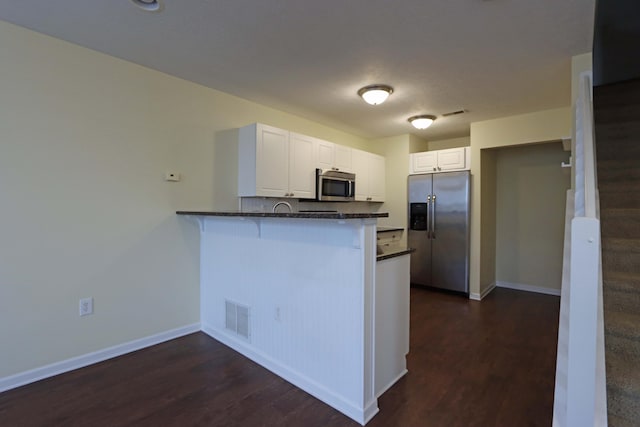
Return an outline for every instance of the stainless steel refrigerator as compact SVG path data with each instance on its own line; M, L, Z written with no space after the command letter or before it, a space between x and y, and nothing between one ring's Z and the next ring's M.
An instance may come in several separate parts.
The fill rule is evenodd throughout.
M408 233L408 246L417 250L411 255L410 274L411 284L434 287L469 294L469 264L470 180L469 171L414 175L410 175L408 179L409 222Z

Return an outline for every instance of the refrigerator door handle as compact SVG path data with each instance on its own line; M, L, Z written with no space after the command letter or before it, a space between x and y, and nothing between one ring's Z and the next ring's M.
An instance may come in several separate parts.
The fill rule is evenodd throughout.
M434 239L436 238L435 227L435 222L436 202L436 195L432 195L432 203L431 224L431 238Z
M431 200L431 195L429 195L427 196L426 205L426 223L427 239L431 239L431 234L429 221L430 217L429 211L429 207Z

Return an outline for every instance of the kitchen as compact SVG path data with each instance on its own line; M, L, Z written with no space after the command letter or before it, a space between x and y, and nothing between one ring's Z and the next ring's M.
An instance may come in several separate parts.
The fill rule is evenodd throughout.
M184 209L205 211L235 209L237 201L226 188L236 185L234 180L216 179L216 174L238 164L228 143L237 139L237 129L249 123L260 122L385 156L388 169L406 169L408 153L426 150L432 143L407 132L370 139L304 117L243 99L4 22L0 26L3 43L3 100L3 128L2 183L6 206L2 233L4 242L12 242L2 246L3 271L2 304L4 352L0 375L7 385L59 372L59 367L42 368L119 345L122 351L140 347L146 336L158 341L199 330L200 314L199 229L174 213ZM509 143L555 140L571 132L565 109L539 109L546 112L519 119L547 132L528 131L511 137ZM378 209L389 214L379 225L406 228L406 176L387 174L385 205ZM493 139L488 124L478 126L485 141L467 136L473 155L505 141ZM95 299L95 315L77 318L78 299L91 296ZM492 281L471 280L471 294L482 292ZM182 173L180 182L164 181L167 170ZM496 128L509 129L508 123L495 123ZM471 265L471 277L480 267Z
M239 209L232 211L178 211L179 215L195 219L200 229L201 309L202 330L361 423L366 424L378 411L377 398L407 373L406 356L409 351L409 259L412 249L407 248L401 227L377 230L377 218L389 217L387 213L376 213L385 197L385 160L381 156L262 124L251 124L238 129L236 146L238 167L235 173L226 168L224 178L231 181L236 177ZM457 162L439 162L445 170L469 169L468 148L432 151ZM461 254L462 293L468 296L468 227ZM445 212L440 210L435 221L435 203L431 225L448 223ZM420 257L413 267L428 263L421 245ZM331 152L342 153L341 163L330 162L336 158ZM463 196L469 202L468 178ZM445 227L437 242L447 240ZM283 213L276 211L283 203L289 210ZM250 269L238 274L247 264L251 260ZM339 353L331 358L327 348ZM443 197L439 205L446 206L448 201Z

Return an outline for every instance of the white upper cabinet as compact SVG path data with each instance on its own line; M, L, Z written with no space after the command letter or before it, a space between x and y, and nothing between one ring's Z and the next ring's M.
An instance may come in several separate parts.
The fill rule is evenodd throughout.
M352 148L336 144L334 145L335 150L334 163L336 169L341 171L352 172L353 168L352 163Z
M352 149L341 145L335 144L331 142L318 139L315 139L315 145L316 167L325 170L337 170L351 172L352 170Z
M459 147L461 148L446 149L437 151L438 155L438 170L441 171L454 170L467 169L470 167L466 163L466 154L469 150L468 147Z
M290 132L289 153L289 197L302 198L310 199L315 198L315 176L316 178L314 163L314 138Z
M431 151L427 152L414 153L410 155L410 173L421 173L437 171L437 151Z
M414 174L440 172L444 171L465 170L470 169L470 147L461 147L449 149L415 153L410 155L409 173Z
M313 140L307 140L296 134L291 134L285 130L261 124L253 124L239 129L239 161L238 190L239 196L315 198L315 175L313 151Z
M356 176L355 200L362 201L366 201L369 196L369 165L367 153L361 150L353 149L352 151L353 171Z
M385 200L386 192L386 168L385 157L370 153L370 165L369 186L369 190L371 201L383 202ZM356 187L357 185L357 179L356 181Z
M318 139L315 139L315 146L316 168L323 169L323 170L330 169L334 168L335 148L335 144L331 142Z
M382 156L340 145L259 123L255 123L239 129L238 192L239 197L263 197L309 199L316 199L316 168L352 172L356 174L356 191L355 200L383 202L385 198L385 160Z
M356 182L355 201L370 201L383 202L385 198L385 161L384 157L371 153L356 149L352 149L352 160L353 170L356 175Z

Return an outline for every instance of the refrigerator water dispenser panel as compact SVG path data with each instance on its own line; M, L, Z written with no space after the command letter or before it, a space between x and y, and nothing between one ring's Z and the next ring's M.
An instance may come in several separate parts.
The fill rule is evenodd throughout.
M427 203L410 203L410 229L422 231L427 230Z

